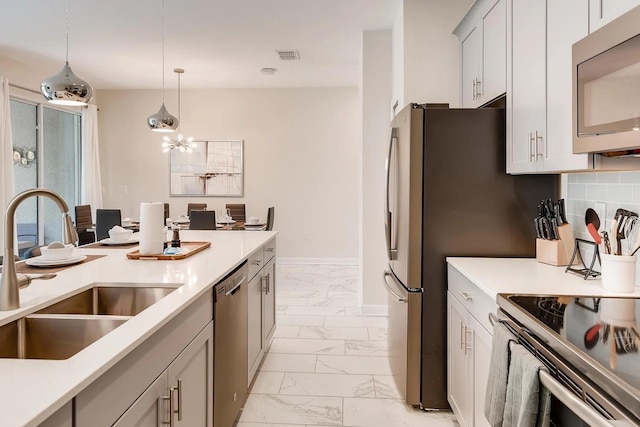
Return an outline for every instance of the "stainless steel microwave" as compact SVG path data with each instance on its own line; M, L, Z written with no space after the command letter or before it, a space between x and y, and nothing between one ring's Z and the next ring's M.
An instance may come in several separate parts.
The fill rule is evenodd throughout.
M640 7L636 7L620 17L574 44L572 49L573 81L573 153L600 153L606 156L632 155L640 153Z

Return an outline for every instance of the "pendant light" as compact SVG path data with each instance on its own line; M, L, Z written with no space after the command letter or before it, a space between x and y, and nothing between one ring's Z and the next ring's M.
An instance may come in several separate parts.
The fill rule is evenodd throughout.
M66 0L66 58L65 65L60 73L45 80L41 84L41 93L50 103L71 106L82 106L87 105L92 98L93 94L93 89L89 84L75 75L71 69L68 62L69 42L69 15L68 0Z
M178 126L179 122L179 119L169 113L166 108L164 102L165 79L164 76L165 61L164 42L164 0L162 0L162 19L161 17L162 25L162 104L158 112L148 117L147 124L152 131L161 132L174 132Z
M184 138L184 136L179 132L176 139L172 139L168 136L164 136L162 146L163 148L163 152L167 152L171 150L176 149L180 150L180 152L185 152L192 153L192 148L196 148L196 144L197 143L193 142L193 137ZM178 76L178 131L179 129L180 122L181 100L181 91L180 78L181 74L183 74L185 70L180 68L177 68L173 70Z

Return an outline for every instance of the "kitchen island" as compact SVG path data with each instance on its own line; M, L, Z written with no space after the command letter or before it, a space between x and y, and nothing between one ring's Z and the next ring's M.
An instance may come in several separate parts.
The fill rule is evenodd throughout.
M76 248L79 254L105 256L66 269L58 273L54 279L35 281L27 288L20 291L20 309L0 313L0 326L9 323L98 284L117 284L177 287L177 289L73 356L64 360L48 360L0 358L0 407L2 411L1 424L8 427L19 426L36 426L46 421L59 410L72 411L70 402L126 357L145 345L173 320L178 319L212 293L213 286L239 265L260 251L278 233L249 231L226 232L206 231L185 231L180 234L183 241L211 241L211 247L184 260L172 261L142 260L127 259L126 254L138 247L108 248ZM155 359L155 354L149 354L148 363Z

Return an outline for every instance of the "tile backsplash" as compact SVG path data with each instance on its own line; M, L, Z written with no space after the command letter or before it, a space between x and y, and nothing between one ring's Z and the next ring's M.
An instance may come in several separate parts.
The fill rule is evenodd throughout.
M611 222L617 209L622 208L640 213L640 172L616 172L576 173L568 174L566 201L567 218L572 227L574 237L589 240L593 240L587 231L585 223L585 212L589 207L597 210L596 202L605 202L606 210L606 218L600 218L601 222L600 230L607 230L610 234ZM636 267L637 277L640 281L640 262ZM585 258L591 257L593 253L585 253ZM599 265L595 268L600 271Z

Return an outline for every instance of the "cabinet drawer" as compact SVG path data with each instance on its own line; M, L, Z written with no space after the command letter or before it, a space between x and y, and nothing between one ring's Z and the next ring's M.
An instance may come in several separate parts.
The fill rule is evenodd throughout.
M448 265L448 288L453 297L457 299L486 330L492 331L492 327L488 318L489 313L495 313L497 310L497 303L492 298L479 288L452 266Z
M263 265L263 248L260 248L253 254L249 257L248 262L248 280L250 280L262 269Z
M268 242L264 245L263 250L264 250L263 259L265 265L269 260L275 256L276 250L276 239L274 238Z

